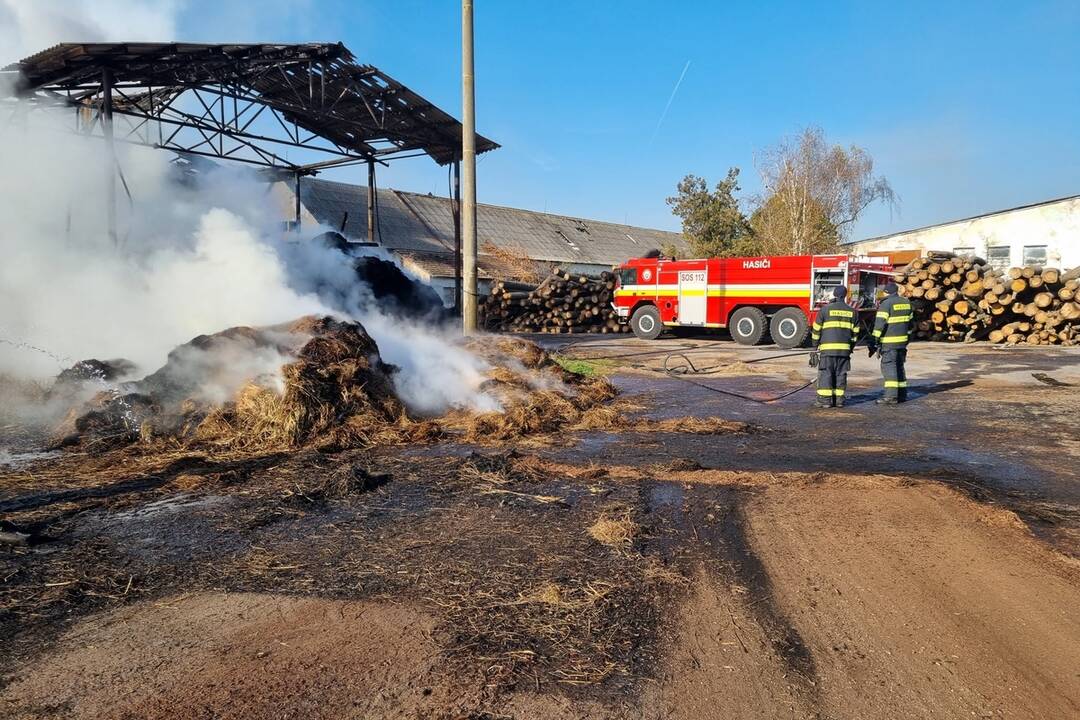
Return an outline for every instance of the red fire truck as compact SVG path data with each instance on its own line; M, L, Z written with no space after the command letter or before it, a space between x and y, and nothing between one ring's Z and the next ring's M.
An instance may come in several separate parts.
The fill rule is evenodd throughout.
M792 348L805 344L816 309L831 301L833 287L844 284L850 291L848 302L860 309L863 319L873 315L875 299L879 287L889 281L892 269L886 258L854 257L844 255L785 256L675 260L656 257L631 259L618 268L613 304L622 322L628 322L637 338L654 339L667 327L728 328L735 341L745 345L760 344L770 337L779 347Z

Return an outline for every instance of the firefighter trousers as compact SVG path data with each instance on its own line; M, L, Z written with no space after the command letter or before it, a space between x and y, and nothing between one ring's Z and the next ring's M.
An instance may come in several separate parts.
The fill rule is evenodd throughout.
M839 356L831 355L823 355L819 357L817 392L817 402L821 404L832 405L835 399L836 406L844 403L847 381L847 377L850 367L850 355Z
M880 350L881 362L881 369L884 380L884 397L901 401L906 400L907 390L907 382L905 366L907 349L884 349Z

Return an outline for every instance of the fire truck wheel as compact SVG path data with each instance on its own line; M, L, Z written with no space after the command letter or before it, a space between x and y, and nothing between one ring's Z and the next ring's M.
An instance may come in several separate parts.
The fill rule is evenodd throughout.
M744 345L757 345L765 340L768 330L768 324L766 316L760 309L752 307L745 307L736 311L731 317L729 323L729 331L737 343Z
M635 310L630 319L630 327L637 338L650 340L655 339L660 335L664 328L658 309L654 306L646 305Z
M809 333L809 327L805 313L800 308L788 307L781 309L772 316L770 324L770 334L774 342L781 348L788 349L799 347L804 344Z

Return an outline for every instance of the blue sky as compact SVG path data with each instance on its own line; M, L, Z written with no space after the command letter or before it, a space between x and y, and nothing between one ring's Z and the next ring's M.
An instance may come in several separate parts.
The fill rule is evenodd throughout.
M867 148L902 200L898 213L870 210L854 231L859 238L1080 192L1080 2L881 3L564 1L542 2L476 0L478 129L504 146L480 159L478 192L480 201L678 230L664 201L682 176L690 171L715 182L733 165L742 168L744 196L758 189L753 153L808 125L820 125L832 141ZM455 0L267 0L262 3L190 0L181 4L176 29L182 39L214 41L343 41L362 60L376 65L454 115L460 116L460 15ZM421 158L382 171L380 184L424 192L446 193L446 171ZM690 65L659 131L657 125L687 61ZM361 181L353 170L329 178Z

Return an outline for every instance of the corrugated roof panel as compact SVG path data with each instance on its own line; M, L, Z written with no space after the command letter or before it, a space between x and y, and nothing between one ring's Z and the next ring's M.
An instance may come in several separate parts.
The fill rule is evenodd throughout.
M477 206L477 226L480 249L489 244L516 251L523 251L532 259L552 262L614 265L668 243L685 251L687 246L681 234L658 230L484 204ZM388 249L418 252L442 253L452 251L454 240L452 204L448 198L393 190L379 190L381 242ZM322 223L338 228L345 211L349 213L344 234L356 239L367 239L367 187L305 177L301 183L301 198L306 208Z

